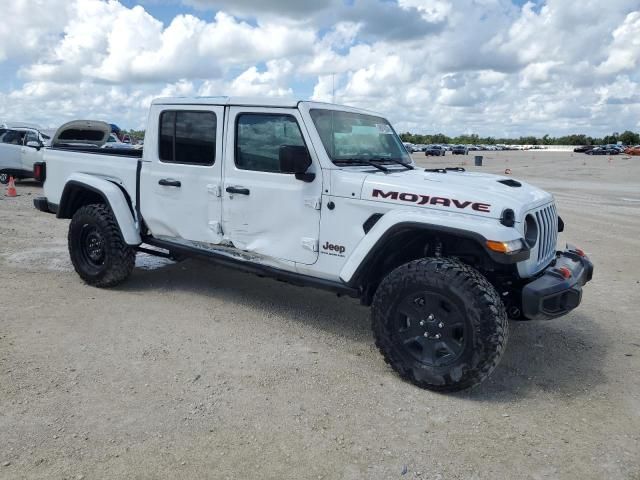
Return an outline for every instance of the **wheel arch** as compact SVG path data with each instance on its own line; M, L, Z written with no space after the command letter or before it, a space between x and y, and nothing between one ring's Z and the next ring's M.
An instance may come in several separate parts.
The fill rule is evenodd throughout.
M340 277L350 288L358 288L362 293L362 303L369 305L380 282L384 276L400 265L422 257L436 255L436 245L440 243L443 247L442 256L455 256L481 271L496 268L512 268L515 263L528 258L529 250L510 256L496 253L487 248L486 241L493 236L485 236L486 232L479 228L472 230L450 225L445 225L415 218L406 218L388 225L380 225L387 214L375 225L349 258L342 269ZM515 229L509 229L512 237L521 238ZM498 227L504 228L496 221ZM505 240L512 239L499 236Z
M124 239L128 245L139 245L141 241L140 233L134 215L133 206L129 195L118 185L108 180L83 174L76 174L67 181L63 190L57 212L57 217L71 219L77 210L83 206L96 203L102 203L108 205L113 212Z

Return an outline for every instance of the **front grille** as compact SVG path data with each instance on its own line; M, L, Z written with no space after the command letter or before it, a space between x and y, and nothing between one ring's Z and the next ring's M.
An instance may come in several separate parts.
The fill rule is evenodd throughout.
M533 212L538 225L538 236L536 244L537 248L537 260L538 266L545 265L555 256L558 232L558 218L555 204L552 203Z

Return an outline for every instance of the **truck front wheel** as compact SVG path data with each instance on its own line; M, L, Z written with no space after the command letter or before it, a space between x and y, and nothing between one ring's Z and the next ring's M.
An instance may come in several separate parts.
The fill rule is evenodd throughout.
M457 391L477 385L490 375L499 362L507 343L508 322L504 307L499 295L492 285L479 272L455 259L445 258L425 258L407 263L395 269L381 282L374 296L372 307L372 323L376 344L387 362L404 378L422 388L438 391Z
M125 243L115 218L110 208L102 204L90 204L82 207L76 211L69 225L68 240L68 247L72 263L77 273L86 283L98 287L112 287L119 284L128 278L135 265L135 250Z

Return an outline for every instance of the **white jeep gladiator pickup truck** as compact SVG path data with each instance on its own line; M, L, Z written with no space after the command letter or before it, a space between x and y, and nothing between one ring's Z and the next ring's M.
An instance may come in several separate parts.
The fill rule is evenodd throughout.
M390 123L375 113L337 105L300 101L211 98L166 98L152 102L143 150L101 150L111 128L100 122L78 122L60 128L37 168L46 196L35 200L35 208L70 220L68 242L71 260L79 276L90 285L109 288L125 280L132 272L137 251L177 258L193 255L298 285L314 286L355 297L370 306L375 341L387 362L402 376L421 387L439 391L457 391L478 384L492 372L506 348L508 319L551 319L565 314L579 305L583 285L592 278L593 266L582 250L571 247L556 252L557 233L563 226L551 194L511 178L465 171L461 168L427 169L416 167Z

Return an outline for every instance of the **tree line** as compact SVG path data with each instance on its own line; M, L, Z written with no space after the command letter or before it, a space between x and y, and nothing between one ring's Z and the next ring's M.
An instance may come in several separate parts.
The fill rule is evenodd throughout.
M480 137L478 134L463 135L451 137L441 133L435 134L415 134L408 132L402 133L400 136L404 142L415 144L470 144L493 145L497 144L518 145L595 145L614 144L619 141L626 145L636 145L640 144L640 134L627 130L620 134L616 132L601 138L588 136L583 134L574 134L557 137L551 137L547 134L540 138L533 136L521 136L517 138Z

